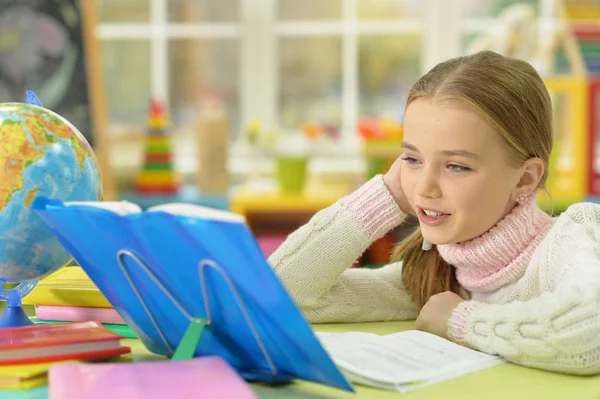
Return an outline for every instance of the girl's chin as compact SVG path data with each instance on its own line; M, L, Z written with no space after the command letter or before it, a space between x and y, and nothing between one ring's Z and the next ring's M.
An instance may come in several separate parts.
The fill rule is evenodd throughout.
M428 238L424 236L424 239L436 246L447 245L461 245L467 242L471 241L471 239L458 239L460 240L448 238L450 239L446 239L440 238L439 237L428 239Z
M457 244L460 242L450 237L439 237L441 236L429 237L425 235L424 234L424 239L434 245L444 245Z
M476 237L471 238L462 234L453 234L450 230L452 229L442 229L438 227L426 226L420 225L421 232L425 240L429 242L434 245L441 245L462 244L471 240Z

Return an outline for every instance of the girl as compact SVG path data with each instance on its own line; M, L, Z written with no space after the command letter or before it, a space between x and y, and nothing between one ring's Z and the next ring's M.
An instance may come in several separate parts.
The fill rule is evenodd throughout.
M293 232L269 260L293 298L312 323L406 320L416 318L416 328L526 366L575 374L600 374L600 214L600 207L589 203L575 205L553 219L536 206L536 192L545 187L552 144L552 102L541 78L529 64L487 51L442 62L418 80L409 93L405 115L403 153L384 176L376 176L354 192L316 214L309 223ZM395 248L392 263L379 269L348 269L373 242L400 224L409 213L418 215L420 228Z

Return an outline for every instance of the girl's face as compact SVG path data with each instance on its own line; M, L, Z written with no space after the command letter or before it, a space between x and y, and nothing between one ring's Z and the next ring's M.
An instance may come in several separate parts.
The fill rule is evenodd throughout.
M422 98L414 101L407 108L404 121L403 164L401 170L401 183L407 199L418 215L423 238L437 245L448 244L467 241L483 234L509 213L516 204L514 194L523 174L523 169L509 165L506 147L501 137L487 121L469 108L458 105L441 105L427 99Z

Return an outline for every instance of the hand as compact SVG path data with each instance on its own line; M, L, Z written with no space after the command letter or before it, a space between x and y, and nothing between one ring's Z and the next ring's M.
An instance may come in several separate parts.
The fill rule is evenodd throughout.
M416 215L416 213L410 205L405 195L401 185L401 168L403 161L399 156L392 165L388 171L383 177L383 181L391 195L396 201L398 205L403 212L407 214Z
M464 300L456 294L449 291L447 291L442 293L431 296L427 303L422 308L416 322L416 329L434 334L446 339L449 339L447 334L448 328L448 321L450 318L454 309Z

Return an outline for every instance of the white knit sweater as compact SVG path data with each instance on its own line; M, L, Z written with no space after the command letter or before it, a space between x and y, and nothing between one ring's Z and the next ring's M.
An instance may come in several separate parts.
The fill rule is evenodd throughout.
M491 354L498 354L512 362L537 368L575 374L600 374L600 206L586 203L575 205L549 223L528 224L515 231L528 243L509 263L493 270L477 269L477 263L464 263L475 270L457 269L458 280L471 294L471 300L462 302L455 310L448 324L448 334L454 341ZM269 260L291 295L312 323L385 321L414 319L419 313L402 286L402 265L398 262L376 269L350 269L351 264L376 240L401 223L405 217L385 187L381 176L377 176L350 195L318 213L306 224L290 235ZM485 246L497 242L498 236L490 233L486 240L474 240L470 254L486 254ZM526 212L537 212L523 208L513 219L513 225L518 226ZM450 252L452 248L439 248L443 257ZM473 271L480 273L480 280L473 280ZM507 229L501 222L496 230ZM514 252L514 248L507 247L507 253ZM461 280L461 272L468 277Z

